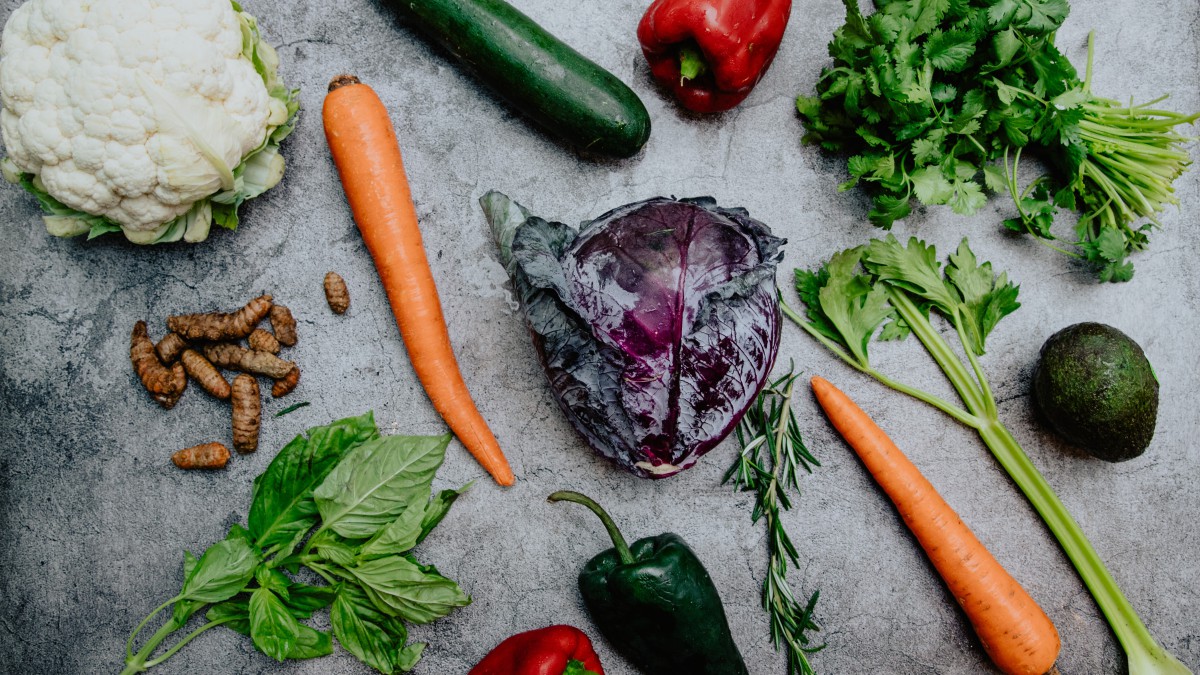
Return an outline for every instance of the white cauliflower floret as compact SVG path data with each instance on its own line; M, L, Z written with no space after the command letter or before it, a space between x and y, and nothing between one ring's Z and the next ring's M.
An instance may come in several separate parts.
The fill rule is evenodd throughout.
M290 128L272 136L294 113L293 92L284 92L275 80L275 54L258 39L255 21L228 0L31 0L13 11L0 38L0 129L10 163L5 174L24 173L34 185L67 208L119 225L133 240L146 239L215 194L223 204L233 204L232 221L236 225L236 205L275 184L246 187L235 169L269 142L277 143ZM282 160L271 147L268 156L274 181L282 174ZM249 57L257 54L262 72Z

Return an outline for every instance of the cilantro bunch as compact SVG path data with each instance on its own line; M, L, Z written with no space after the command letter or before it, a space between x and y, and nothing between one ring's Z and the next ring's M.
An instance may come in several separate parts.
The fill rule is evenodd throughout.
M1157 225L1157 216L1168 204L1177 204L1172 184L1190 162L1181 145L1189 140L1172 129L1200 118L1200 113L1185 115L1153 107L1163 99L1136 106L1094 96L1090 88L1093 49L1090 38L1088 64L1084 80L1054 45L1054 34L1070 12L1066 0L876 0L877 12L864 18L855 0L846 0L847 18L828 47L835 63L823 71L815 96L800 96L796 104L807 131L803 141L848 155L849 180L839 187L843 191L865 181L874 193L870 221L885 229L910 213L913 198L926 205L949 205L957 214L972 215L987 202L985 191L1009 193L1018 213L1003 224L1010 229L1029 234L1059 251L1094 263L1104 281L1125 281L1134 275L1128 255L1147 246L1149 231ZM1023 189L1017 182L1018 164L1025 148L1035 150L1051 169ZM1080 212L1070 250L1057 244L1051 228L1059 208Z
M256 649L276 660L315 658L333 653L333 639L363 662L382 673L408 672L418 663L425 644L409 643L406 623L426 624L471 602L458 585L409 553L439 524L465 488L431 493L431 484L451 437L381 436L370 413L309 430L286 445L254 483L247 528L234 524L225 539L209 547L199 558L184 552L182 591L158 607L137 626L127 641L124 675L138 674L165 661L198 635L222 625L250 637ZM167 621L135 653L134 642L152 618L170 607ZM155 657L156 650L202 612L206 622ZM310 627L301 621L328 606L331 633ZM326 584L310 585L297 578L303 569Z
M986 340L1001 320L1019 308L1018 288L1002 273L996 275L990 262L979 262L965 239L943 265L935 248L913 237L905 244L890 235L864 246L840 251L816 271L796 270L796 287L804 308L803 315L781 302L782 313L846 364L889 387L929 404L976 432L1054 535L1108 622L1126 655L1130 675L1191 675L1191 671L1155 641L1074 518L999 418L997 403L982 366ZM961 404L905 384L878 370L870 360L869 346L873 339L900 339L912 334L945 375ZM944 320L952 330L948 339L938 327ZM957 338L958 350L950 343Z

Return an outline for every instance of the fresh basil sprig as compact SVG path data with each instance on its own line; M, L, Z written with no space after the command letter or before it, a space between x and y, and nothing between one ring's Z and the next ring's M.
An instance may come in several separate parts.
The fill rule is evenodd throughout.
M381 436L370 413L309 430L286 445L254 483L247 528L234 524L225 539L211 546L198 558L185 551L181 592L156 609L137 626L127 641L124 674L140 673L166 660L198 635L221 624L250 637L258 650L277 660L313 658L330 654L334 637L347 651L382 673L409 672L419 660L425 644L408 644L407 623L428 623L470 603L470 598L451 580L409 554L442 521L452 505L470 486L432 494L431 486L451 437ZM170 618L134 653L136 637L154 616L172 606ZM155 657L159 647L204 609L206 622ZM319 631L301 622L329 606L332 632ZM313 571L329 585L314 586L294 580L301 567Z

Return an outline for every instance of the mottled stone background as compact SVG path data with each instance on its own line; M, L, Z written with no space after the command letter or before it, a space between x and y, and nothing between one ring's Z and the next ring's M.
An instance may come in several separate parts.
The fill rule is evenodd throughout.
M783 673L786 665L771 647L757 592L765 565L763 531L749 522L751 500L719 485L735 449L727 442L682 476L658 483L636 479L597 459L573 433L550 397L475 202L488 188L502 189L542 215L576 223L620 204L660 194L716 196L723 205L742 205L790 241L779 281L873 235L862 193L837 194L845 162L802 146L792 97L812 89L843 9L836 0L799 1L777 63L744 106L732 113L700 119L682 114L651 83L633 36L644 0L513 0L518 7L627 82L642 96L654 120L654 135L640 156L621 162L583 161L519 119L377 1L246 0L280 54L287 82L302 87L302 122L285 147L289 172L280 186L245 209L240 232L218 232L204 245L136 248L112 237L92 242L54 240L43 231L34 202L14 187L0 188L0 658L6 674L117 672L125 638L142 616L179 590L181 550L201 551L246 514L252 480L287 440L307 427L373 408L382 426L394 432L439 433L445 428L416 382L372 264L349 215L322 137L319 109L330 76L352 71L376 88L393 114L456 351L476 400L510 457L519 483L499 490L455 442L436 485L480 481L418 553L468 590L474 604L413 634L430 643L419 674L459 675L508 634L561 621L594 632L576 591L575 576L587 558L608 545L597 521L576 506L548 506L543 497L558 488L581 488L609 506L631 538L675 530L699 551L724 597L732 628L753 673ZM895 229L949 248L969 233L975 250L1021 283L1023 308L1000 325L984 361L1009 426L1079 521L1154 634L1193 669L1200 669L1200 565L1197 340L1200 171L1177 182L1182 208L1168 212L1149 252L1136 256L1137 278L1125 285L1097 285L1089 272L1048 249L997 229L1012 207L997 197L974 218L958 217L945 208L920 209ZM804 395L798 418L823 467L801 481L804 494L786 520L804 562L792 575L797 594L822 590L817 613L828 648L811 658L819 673L990 673L978 642L892 508ZM839 365L798 330L786 328L780 358L843 385L895 437L983 541L1043 605L1062 633L1061 672L1071 675L1124 672L1115 639L1060 549L976 436L919 403L888 391ZM182 473L167 461L174 448L229 436L227 407L194 389L166 413L139 388L126 358L130 325L145 318L159 336L167 313L232 307L265 290L292 308L300 320L302 383L291 399L266 401L261 450L216 473ZM1114 324L1143 344L1162 381L1158 434L1145 456L1117 466L1091 460L1048 435L1033 419L1028 396L1030 374L1042 340L1066 324L1087 319ZM1171 91L1170 108L1200 110L1200 5L1168 0L1077 0L1059 43L1082 67L1088 30L1097 29L1096 91L1143 101ZM214 629L156 671L166 673L368 673L344 651L317 661L276 665L233 632ZM878 365L935 392L949 389L915 345L876 347ZM355 304L338 318L325 307L320 278L332 268L347 278ZM634 672L601 640L598 647L612 675ZM313 404L279 420L272 413L303 399ZM0 0L0 21L20 3Z

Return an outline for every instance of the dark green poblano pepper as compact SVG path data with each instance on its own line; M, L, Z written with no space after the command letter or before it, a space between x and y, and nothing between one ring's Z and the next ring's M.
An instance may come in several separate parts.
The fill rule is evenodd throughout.
M719 593L698 557L677 534L669 533L641 539L629 546L611 518L596 502L577 492L559 491L549 497L550 502L569 501L587 506L600 518L615 545L591 559L580 574L579 583L583 598L596 625L612 645L645 675L748 675L748 671L732 638Z

